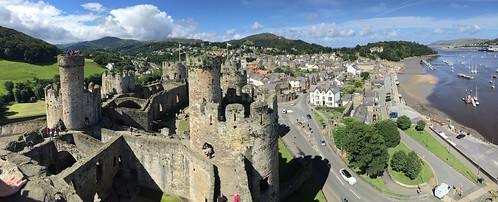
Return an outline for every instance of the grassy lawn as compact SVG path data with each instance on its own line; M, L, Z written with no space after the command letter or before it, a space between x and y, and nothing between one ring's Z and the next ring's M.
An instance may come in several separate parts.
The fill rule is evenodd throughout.
M189 126L189 119L187 118L188 119L183 119L179 121L178 130L179 131L187 131L187 130Z
M433 153L463 175L470 179L471 181L475 183L478 177L474 172L469 169L460 161L452 154L450 153L446 147L450 147L448 145L444 146L431 135L426 131L422 131L420 132L415 130L414 127L412 127L405 131L409 136L415 140L420 144L426 147Z
M278 140L279 154L279 183L283 183L291 179L301 168L301 166L295 161L293 156L282 141L281 139Z
M327 124L323 119L321 115L319 115L316 111L312 111L312 115L313 117L317 122L320 128Z
M162 195L164 194L160 191L157 191L145 188L140 188L139 196L143 196L143 197L153 201L164 202L182 202L182 201L179 197L175 196L167 195Z
M431 168L430 168L428 164L424 163L422 165L422 169L418 176L413 180L407 177L401 172L393 171L390 165L388 166L389 172L394 179L399 182L408 185L416 185L421 184L425 182L429 182L429 180L433 177L433 173ZM407 154L412 151L412 150L402 143L399 144L399 145L394 148L390 148L389 151L390 156L388 162L390 163L393 154L397 151L403 151Z
M4 60L0 60L0 72L3 72L0 76L0 94L6 94L7 92L4 87L4 81L23 82L32 78L35 77L43 79L53 79L54 75L59 74L58 65L56 63L49 65L35 65L26 63L9 61ZM107 69L99 67L93 60L85 59L85 77L97 73L102 73Z
M359 175L361 178L370 184L375 188L383 193L390 194L394 193L385 185L383 180L379 177L375 178L371 178L365 174L361 175Z
M37 115L42 115L46 113L45 102L44 100L38 100L37 102L33 103L15 103L11 105L7 105L6 108L7 108L6 115L5 117L10 119Z
M303 183L299 189L286 200L284 201L289 202L305 202L303 201L310 202L317 202L315 201L322 202L326 202L325 196L321 190L322 187L318 185L313 177L311 177Z

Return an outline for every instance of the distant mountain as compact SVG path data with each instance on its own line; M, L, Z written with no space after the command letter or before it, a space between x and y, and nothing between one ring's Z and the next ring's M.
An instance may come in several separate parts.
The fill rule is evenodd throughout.
M60 51L57 47L42 40L34 38L21 32L11 29L0 26L0 59L10 60L15 61L19 61L36 64L45 63L52 63L56 61L56 56Z
M427 46L434 47L446 47L450 46L457 47L464 46L472 44L479 44L489 42L487 41L491 41L487 39L463 38L462 39L446 40L440 40L432 43Z
M71 45L66 46L64 49L73 50L80 50L85 51L83 50L104 49L108 49L113 50L123 48L132 47L141 43L140 41L128 39L122 39L115 37L103 37L103 38L91 41L86 41L82 42L74 43ZM61 47L65 45L60 46Z
M326 47L316 44L312 43L308 43L304 41L300 40L293 40L287 39L281 36L279 36L269 33L263 33L259 34L253 35L237 40L227 41L231 44L242 45L252 45L265 48L275 48L290 53L301 54L308 53L331 52L333 48Z

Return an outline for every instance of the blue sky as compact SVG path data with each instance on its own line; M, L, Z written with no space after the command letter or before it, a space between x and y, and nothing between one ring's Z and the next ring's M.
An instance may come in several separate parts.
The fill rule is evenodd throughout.
M388 40L400 40L413 41L426 44L439 40L462 38L482 38L493 39L498 37L498 0L419 0L398 1L388 0L384 1L364 0L161 0L142 1L130 0L125 1L107 0L103 1L61 0L44 1L30 0L0 0L0 25L18 30L51 43L65 43L97 39L106 36L143 40L154 40L172 37L179 38L193 38L211 41L222 41L241 38L253 34L268 32L292 39L298 39L331 47L353 46L372 42Z

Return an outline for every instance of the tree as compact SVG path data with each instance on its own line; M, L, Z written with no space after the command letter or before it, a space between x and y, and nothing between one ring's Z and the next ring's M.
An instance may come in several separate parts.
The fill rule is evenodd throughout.
M4 84L5 88L8 92L12 92L14 88L14 83L11 81L6 81Z
M417 154L413 151L409 153L407 157L407 162L410 162L406 164L405 175L411 179L415 179L421 171L422 168L421 161Z
M274 69L273 72L276 73L282 73L285 71L281 69L283 68L278 67Z
M419 120L416 125L415 129L418 131L423 131L425 129L426 123L425 121L421 120Z
M397 125L394 121L390 120L382 120L384 121L377 122L373 125L377 133L378 134L382 136L384 140L387 147L392 148L396 147L400 142L400 134L398 130Z
M369 72L361 72L360 75L361 78L363 78L363 80L368 80L369 78Z
M388 153L387 148L382 137L376 133L372 126L363 123L358 121L359 122L351 122L351 124L346 126L349 133L347 137L345 145L345 149L348 155L348 160L350 165L354 168L358 168L361 173L365 173L371 177L374 178L382 174L384 169L387 165L388 157Z
M20 102L22 101L21 90L17 89L14 91L14 95L15 101Z
M400 129L405 130L406 130L411 127L411 120L405 115L398 117L397 120L397 125Z
M406 166L408 163L408 157L404 151L396 151L393 155L390 163L393 170L395 171L402 172L404 171Z
M335 128L334 127L333 134L334 142L337 148L342 150L344 147L344 145L348 137L348 133L345 126L339 126Z

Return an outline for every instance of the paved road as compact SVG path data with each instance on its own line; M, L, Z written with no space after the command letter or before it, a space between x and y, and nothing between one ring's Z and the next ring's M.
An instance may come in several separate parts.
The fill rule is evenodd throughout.
M294 139L294 144L307 156L320 156L331 165L329 170L314 170L315 176L322 179L326 177L326 180L323 189L322 189L327 196L329 201L340 201L341 198L345 197L350 201L387 201L391 200L373 188L354 173L353 174L358 181L358 183L354 185L350 185L339 175L339 169L347 167L342 160L327 146L321 146L319 141L324 137L316 123L312 120L307 119L306 115L310 114L306 99L300 98L296 101L296 105L293 106L289 103L279 105L280 111L280 123L289 126L290 130L287 135ZM296 123L299 121L307 124L309 123L313 131L313 134L311 138L306 135L299 132L296 127L300 127L302 126ZM282 114L282 109L290 109L294 111L292 113Z
M330 201L331 196L336 201L340 201L341 198L346 197L350 201L389 201L390 199L372 187L355 174L352 174L357 178L358 183L351 186L338 174L338 169L346 167L343 161L328 146L324 147L320 145L320 140L325 138L315 121L307 119L306 115L311 113L310 107L307 103L307 95L302 95L293 104L289 103L285 103L279 104L280 123L284 124L290 127L290 131L287 135L293 138L295 144L305 156L321 156L330 166L330 170L314 170L315 177L322 178L326 178L323 190ZM401 131L401 136L402 140L406 145L414 150L428 162L433 167L439 183L444 182L457 186L461 184L464 191L468 190L475 186L472 182L449 166L443 161L434 155L423 146L413 140ZM391 74L386 74L385 84L385 88L380 90L379 95L379 106L383 119L388 119L387 115L391 108L398 110L399 104L398 94L395 83L395 79ZM311 137L301 133L296 127L303 127L297 123L309 124L313 132ZM386 103L384 99L387 92L391 92L396 101L394 104L391 102ZM282 114L282 109L292 110L292 113ZM437 200L434 196L431 195L426 201L432 201ZM400 110L400 115L410 113Z

